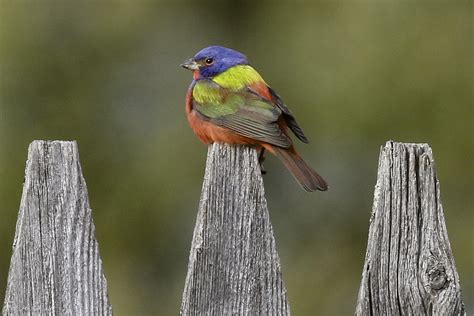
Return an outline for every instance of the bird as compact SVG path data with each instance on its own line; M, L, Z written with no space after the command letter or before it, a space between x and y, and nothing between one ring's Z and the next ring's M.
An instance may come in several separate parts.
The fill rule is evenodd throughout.
M308 192L318 191L326 191L328 187L327 182L312 168L299 155L289 134L289 130L303 143L309 142L294 116L276 92L267 84L259 73L252 67L244 54L232 49L220 46L209 46L199 51L192 57L183 62L180 66L193 72L193 79L186 94L185 111L189 125L199 139L205 144L220 143L254 146L259 150L259 163L263 162L265 149L278 157L300 185Z

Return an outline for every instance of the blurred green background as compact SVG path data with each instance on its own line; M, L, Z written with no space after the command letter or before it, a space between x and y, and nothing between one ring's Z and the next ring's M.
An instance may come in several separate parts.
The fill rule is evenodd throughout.
M449 234L468 311L473 312L474 283L472 194L473 190L472 164L473 38L471 1L393 1L259 2L247 1L217 2L151 1L89 2L31 1L21 3L2 0L0 11L0 303L3 299L22 187L27 146L34 139L78 140L83 170L87 183L113 308L116 315L175 315L179 309L207 151L188 128L184 112L184 97L192 75L177 66L204 46L216 44L232 47L245 53L269 84L277 90L295 114L311 141L310 145L298 144L303 157L327 178L332 189L325 193L306 194L274 157L267 158L266 192L293 315L353 315L362 270L380 145L391 139L407 142L428 142L434 150Z

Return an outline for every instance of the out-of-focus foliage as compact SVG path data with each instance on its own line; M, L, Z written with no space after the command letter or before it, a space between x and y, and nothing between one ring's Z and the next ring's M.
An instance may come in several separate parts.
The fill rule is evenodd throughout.
M201 187L206 151L188 128L184 113L184 96L192 75L177 65L204 46L218 44L244 51L263 76L282 96L304 128L311 141L310 145L299 144L302 156L328 179L331 187L327 193L306 194L274 158L267 158L266 191L292 309L294 315L347 315L353 313L364 259L372 197L376 174L379 146L389 139L408 142L428 142L434 150L449 233L468 309L472 312L474 291L472 192L472 100L473 69L472 60L472 1L367 1L283 2L231 1L228 5L218 2L166 2L138 1L75 2L39 1L18 2L2 0L0 9L0 303L3 298L22 185L27 146L34 139L74 139L78 141L114 311L118 315L175 315L179 307L187 265L188 254Z

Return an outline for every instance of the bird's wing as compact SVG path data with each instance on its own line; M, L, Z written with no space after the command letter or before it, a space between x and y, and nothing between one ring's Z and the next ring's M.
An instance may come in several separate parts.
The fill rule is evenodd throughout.
M291 112L283 102L279 95L275 92L272 88L268 87L270 93L275 103L276 107L278 107L282 112L283 116L286 121L288 125L288 126L292 131L301 141L305 143L309 143L309 141L305 135L302 129L297 122L295 118Z
M270 102L262 99L256 96L245 89L234 91L223 88L210 80L199 80L194 87L193 94L193 108L201 118L221 127L227 128L240 135L246 137L286 148L291 146L291 141L285 134L280 127L277 122L282 112L280 108L276 107Z

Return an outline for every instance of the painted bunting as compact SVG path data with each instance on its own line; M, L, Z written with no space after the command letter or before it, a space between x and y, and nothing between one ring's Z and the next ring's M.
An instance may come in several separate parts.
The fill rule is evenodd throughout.
M181 66L193 71L193 80L187 93L185 109L190 126L201 141L207 144L215 142L233 144L242 144L254 146L261 149L259 158L262 162L264 150L267 150L278 157L299 183L306 191L327 190L328 186L325 180L304 161L296 151L292 141L288 134L288 129L292 131L296 137L306 144L308 140L288 108L274 90L270 88L260 75L249 63L245 55L237 51L219 46L211 46L201 50L192 58L185 61Z

